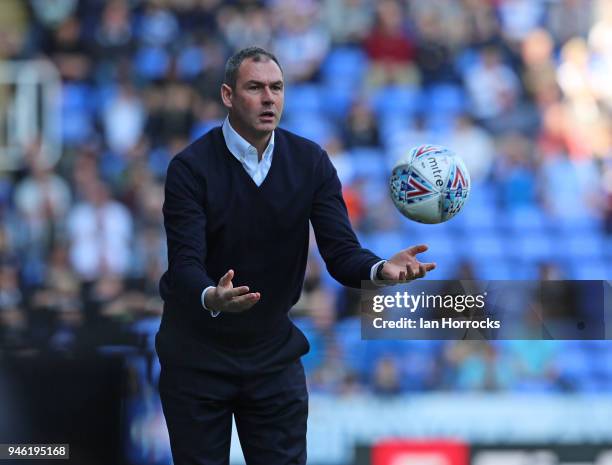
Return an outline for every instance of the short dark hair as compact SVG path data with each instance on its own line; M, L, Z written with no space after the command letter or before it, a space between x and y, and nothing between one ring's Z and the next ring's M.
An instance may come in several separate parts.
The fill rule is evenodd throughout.
M226 62L224 78L224 83L234 89L237 81L239 67L245 59L251 59L256 62L272 60L278 66L282 73L283 73L282 69L275 55L267 51L260 47L253 47L255 46L242 49L232 55Z

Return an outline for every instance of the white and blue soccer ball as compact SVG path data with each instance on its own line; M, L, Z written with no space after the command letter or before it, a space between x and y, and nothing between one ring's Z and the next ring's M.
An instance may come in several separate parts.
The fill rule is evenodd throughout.
M393 168L390 180L390 193L394 204L403 215L417 222L431 224L440 223L448 220L454 216L461 210L469 196L470 188L470 177L463 160L452 151L445 147L433 145L423 145L412 148L406 156L400 159Z

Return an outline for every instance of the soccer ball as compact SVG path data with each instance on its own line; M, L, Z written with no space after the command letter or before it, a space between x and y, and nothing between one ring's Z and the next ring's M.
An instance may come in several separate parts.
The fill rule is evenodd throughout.
M432 145L422 145L413 148L409 151L407 156L398 161L393 169L389 184L391 197L395 205L403 215L417 222L431 224L444 222L456 215L461 209L469 196L470 186L470 177L463 161L453 152L445 147Z

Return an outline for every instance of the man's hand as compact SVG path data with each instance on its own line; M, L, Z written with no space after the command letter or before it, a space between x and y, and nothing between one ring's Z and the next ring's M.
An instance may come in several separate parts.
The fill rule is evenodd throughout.
M432 270L436 267L436 263L422 263L417 260L416 255L429 249L427 245L418 245L403 250L397 253L385 263L381 271L381 275L385 281L391 281L404 282L424 277L426 273Z
M234 276L234 271L230 269L219 281L218 285L206 292L205 299L206 307L215 311L235 313L239 313L250 309L253 305L259 301L261 296L259 292L250 293L248 286L233 287L232 280Z

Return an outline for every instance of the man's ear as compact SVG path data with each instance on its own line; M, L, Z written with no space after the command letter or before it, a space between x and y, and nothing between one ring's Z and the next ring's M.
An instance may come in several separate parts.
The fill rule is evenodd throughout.
M223 103L225 107L230 108L232 108L232 100L233 92L231 88L231 87L224 83L221 87L221 98Z

